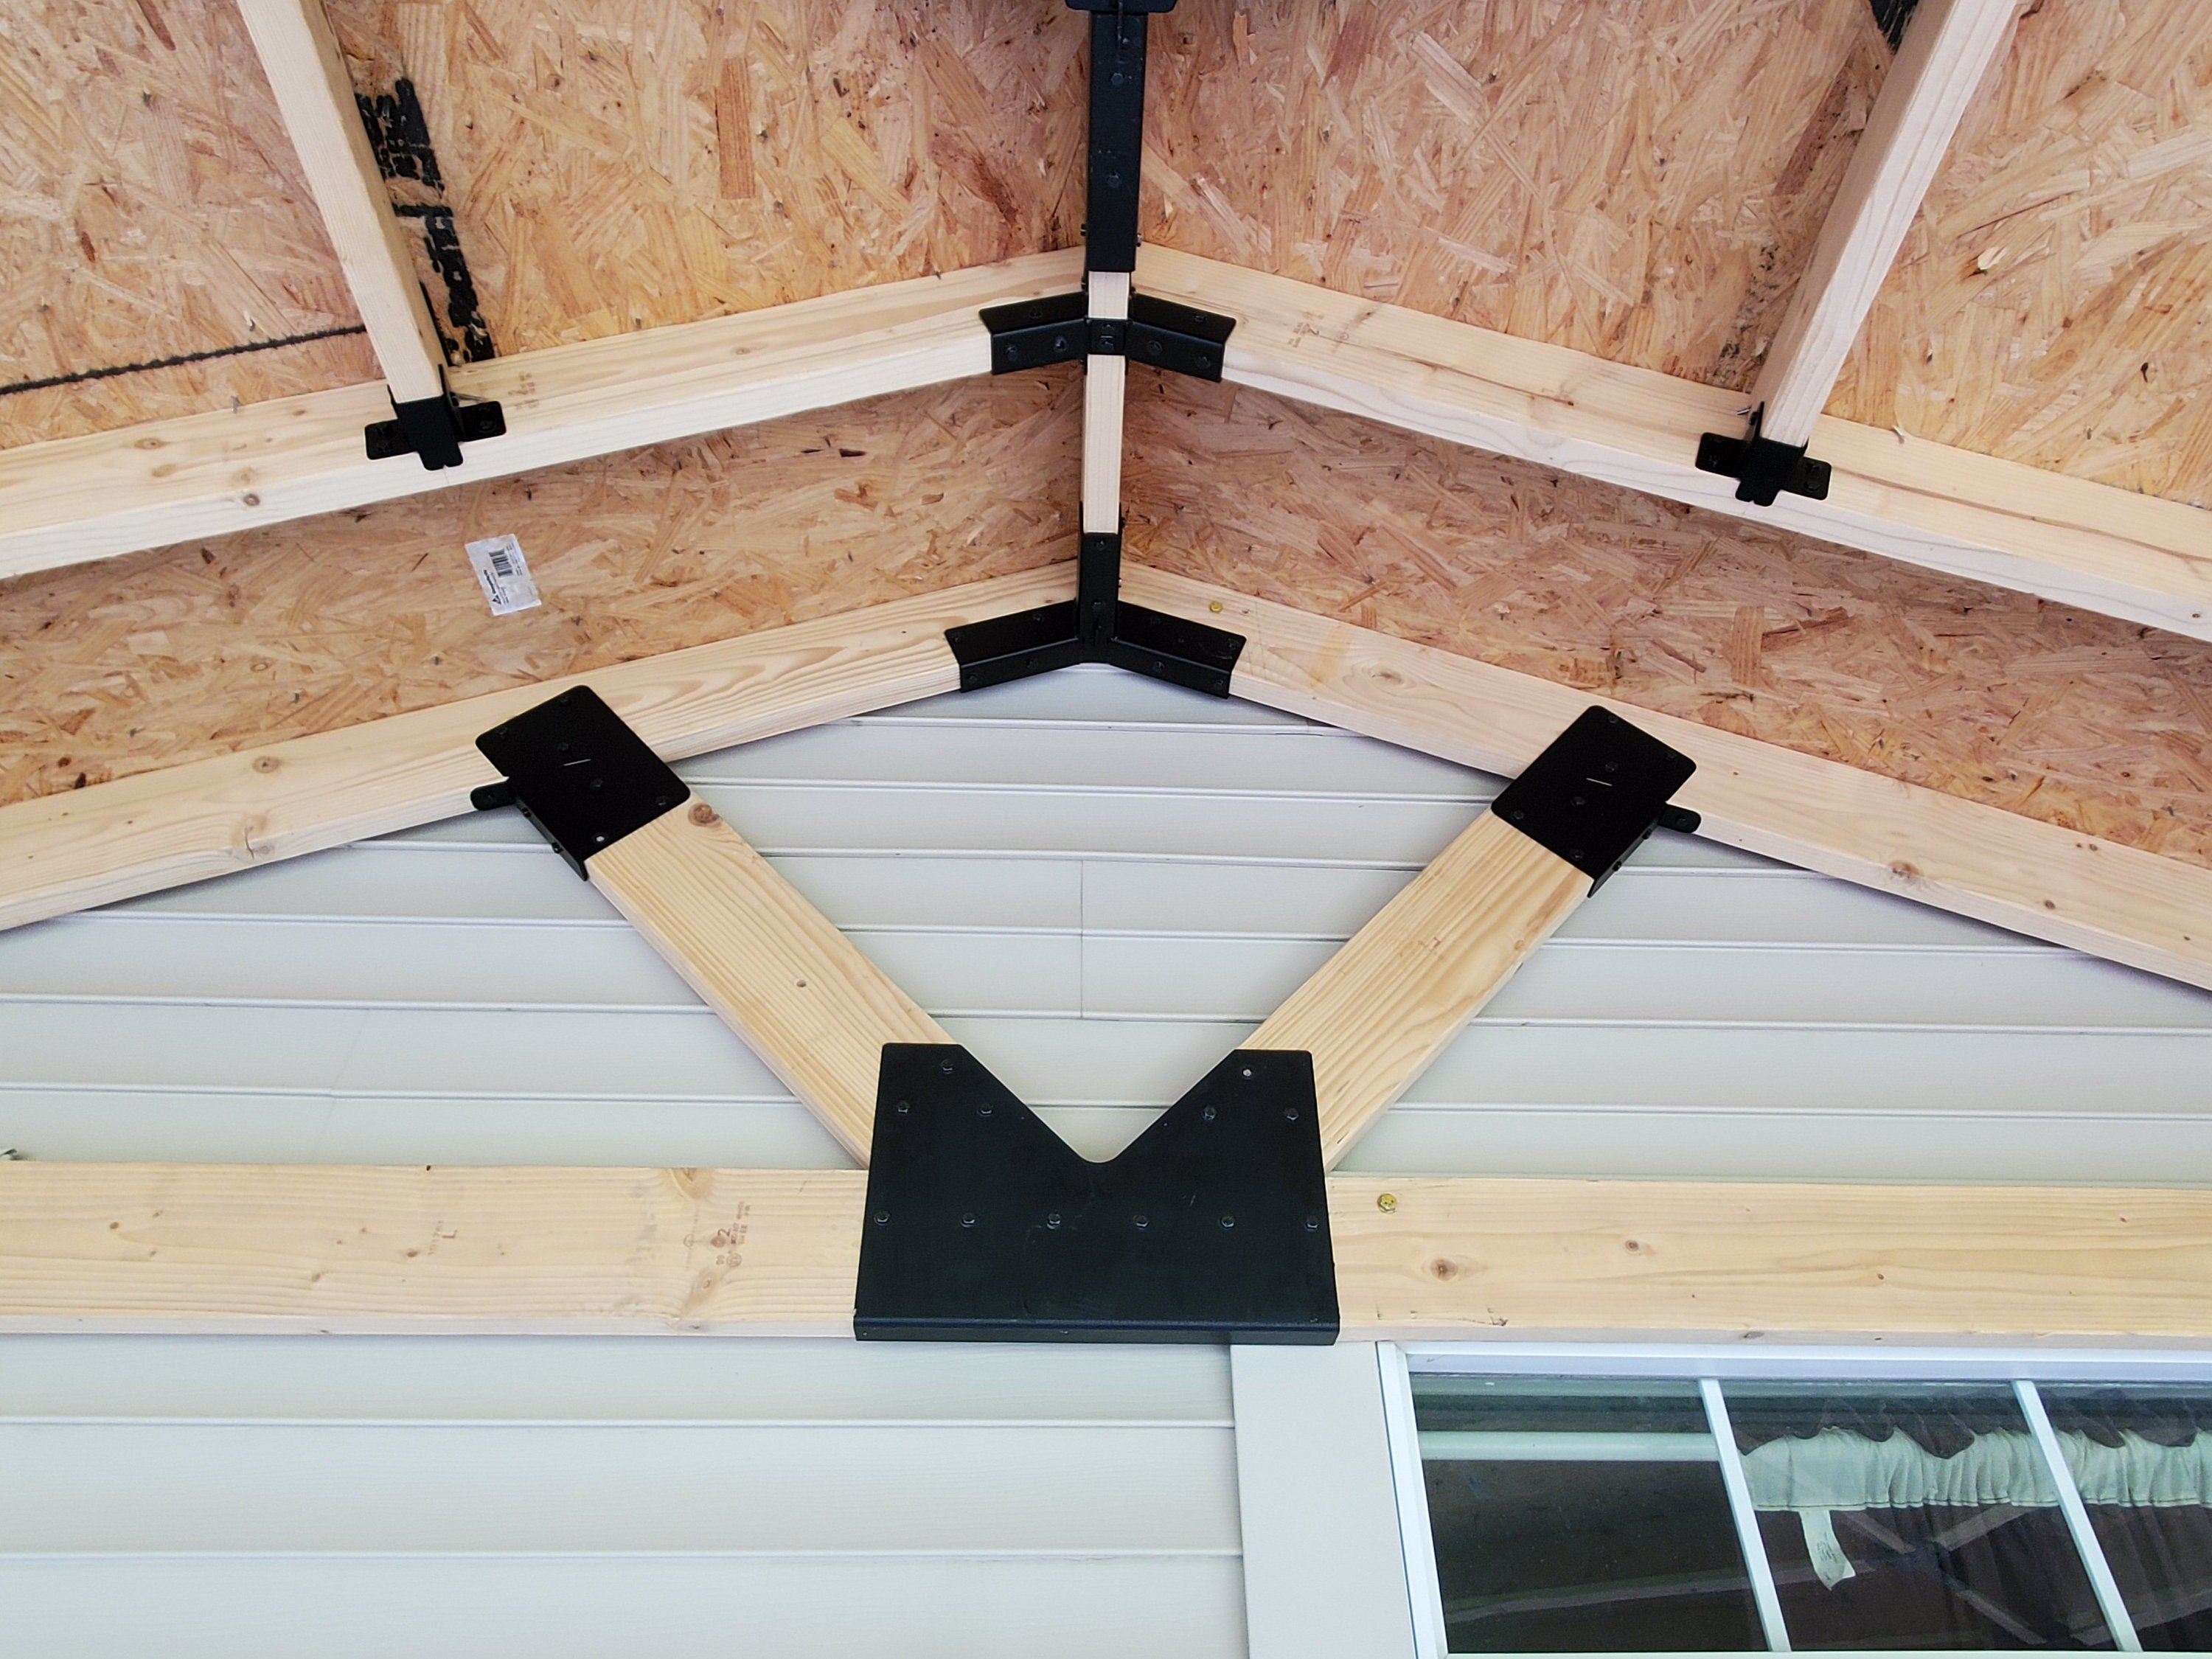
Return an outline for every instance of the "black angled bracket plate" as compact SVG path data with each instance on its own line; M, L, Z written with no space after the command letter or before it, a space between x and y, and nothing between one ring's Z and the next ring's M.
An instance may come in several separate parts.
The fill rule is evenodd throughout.
M1085 295L1079 292L984 308L979 315L991 335L993 374L1000 374L1097 356L1121 356L1157 368L1213 381L1222 379L1226 343L1236 325L1231 318L1142 295L1132 295L1128 319L1088 318Z
M395 419L370 424L363 430L367 456L374 461L410 453L417 455L426 471L462 465L461 443L505 434L503 408L495 399L463 403L448 388L434 397L402 403L392 399Z
M635 732L588 686L575 686L480 735L476 745L503 775L503 781L472 791L471 804L481 811L514 804L577 872L588 879L586 860L682 804L689 788Z
M1738 479L1735 499L1767 507L1784 490L1817 500L1827 498L1832 472L1830 464L1808 458L1808 445L1788 446L1762 435L1763 404L1751 415L1747 434L1740 439L1709 433L1701 435L1695 461L1698 470Z
M1695 771L1694 762L1610 711L1592 706L1568 726L1498 795L1491 810L1513 826L1591 878L1593 893L1656 828L1692 833L1701 822L1697 813L1669 805L1669 799Z
M946 629L946 640L960 666L962 690L979 690L1085 661L1104 662L1223 698L1229 696L1233 669L1245 643L1244 636L1118 600L1121 538L1118 533L1085 533L1079 542L1078 599Z
M855 1297L854 1334L861 1339L1328 1344L1338 1335L1339 1313L1310 1055L1304 1051L1234 1051L1114 1160L1086 1161L959 1045L888 1044L883 1053Z

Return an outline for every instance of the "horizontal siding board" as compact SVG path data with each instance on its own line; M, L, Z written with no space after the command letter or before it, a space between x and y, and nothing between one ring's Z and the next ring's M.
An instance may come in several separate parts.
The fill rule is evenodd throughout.
M1221 1428L1232 1421L1226 1352L1205 1346L1085 1348L1069 1345L839 1344L807 1340L639 1343L625 1339L514 1337L493 1339L29 1336L7 1338L0 1376L0 1419L202 1419L223 1423L345 1421L856 1423L977 1422L1174 1424Z
M15 1491L39 1492L39 1502L0 1505L0 1553L762 1552L870 1553L922 1547L947 1553L1236 1551L1232 1433L1222 1426L726 1424L659 1429L641 1425L0 1423L0 1461Z
M224 919L189 931L94 915L70 918L34 938L0 934L0 999L94 999L113 1005L149 999L380 1007L687 1010L697 1001L669 965L626 926L574 923L519 930L501 924L451 923L439 927L432 956L418 925L372 921L315 925ZM1686 1020L1724 1009L1734 1020L1797 1021L1814 1009L1832 1023L2212 1029L2212 1003L2194 989L2065 952L1699 945L1568 938L1540 952L1490 1005L1489 1019ZM1075 930L854 930L848 937L933 1014L1261 1019L1327 960L1341 940L1121 934L1085 937Z
M1778 1169L1811 1181L2148 1186L2195 1182L2212 1165L2212 1112L2124 1114L2092 1104L2083 1110L2019 1111L1997 1105L1983 1110L1742 1108L1725 1111L1638 1105L1606 1108L1399 1105L1356 1146L1340 1167L1348 1173L1746 1180L1770 1179Z
M978 1654L1034 1655L1043 1643L1058 1659L1117 1659L1162 1649L1165 1632L1179 1659L1225 1659L1244 1653L1242 1569L1233 1558L989 1561L906 1557L799 1560L647 1557L606 1559L67 1559L0 1563L0 1654L15 1659L94 1653L103 1659L389 1659L397 1653L483 1659L605 1659L612 1653L741 1652L793 1659L852 1659L869 1653L911 1659L975 1659Z
M1025 728L1025 743L1009 743L1006 730L972 720L929 728L860 720L848 722L828 743L820 729L779 737L682 763L677 770L696 787L844 783L860 777L872 783L927 787L955 778L965 786L1152 792L1166 789L1280 794L1289 780L1302 794L1404 797L1464 803L1488 798L1498 786L1491 776L1413 751L1389 747L1333 728L1305 725L1195 729L1068 722Z

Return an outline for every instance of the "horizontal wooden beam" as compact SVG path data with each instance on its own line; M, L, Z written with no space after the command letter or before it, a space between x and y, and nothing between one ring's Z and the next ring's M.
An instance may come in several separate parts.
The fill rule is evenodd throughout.
M453 367L448 377L458 397L501 402L507 433L465 445L462 466L428 471L411 454L374 462L365 458L363 428L392 416L382 382L0 451L0 577L97 559L510 474L989 372L989 336L976 315L981 307L1067 290L1080 279L1082 252L1072 249L743 313Z
M1888 72L1753 391L1752 401L1765 404L1763 434L1789 446L1809 442L1850 349L1975 93L2008 38L2021 0L1920 0Z
M1066 564L710 644L21 802L0 809L0 927L12 926L469 811L469 792L499 775L474 746L478 734L572 684L591 684L665 759L678 757L957 689L958 668L943 635L947 627L1072 598L1074 568Z
M1237 325L1225 354L1224 379L1290 398L1869 551L2197 637L2212 639L2212 513L1849 422L1821 417L1813 434L1813 453L1834 469L1830 496L1822 502L1786 494L1766 509L1735 500L1735 480L1698 471L1693 461L1702 433L1741 434L1751 405L1741 394L1148 245L1140 252L1136 286L1144 292L1233 316Z
M445 354L404 234L362 123L341 52L319 0L239 0L241 13L392 398L404 402L442 396Z
M849 1334L866 1182L862 1172L25 1164L0 1164L0 1331ZM1330 1211L1345 1339L1890 1340L2212 1345L2212 1193L2198 1191L1360 1177L1330 1177Z
M1587 692L1146 568L1124 566L1121 593L1131 601L1246 635L1232 684L1232 694L1486 770L1516 775L1574 717L1594 704L1608 707L1695 762L1698 769L1676 799L1705 817L1701 833L1727 843L2201 986L2212 987L2212 871L1691 721L1602 699Z

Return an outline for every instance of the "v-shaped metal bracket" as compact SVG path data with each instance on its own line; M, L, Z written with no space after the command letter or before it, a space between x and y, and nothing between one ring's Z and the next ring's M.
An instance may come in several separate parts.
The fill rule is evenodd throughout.
M686 787L601 698L579 686L483 734L478 745L507 781L477 793L479 806L518 805L585 878L608 897L872 1172L855 1299L860 1335L1041 1340L1330 1340L1336 1318L1323 1175L1536 948L1662 819L1695 827L1667 803L1692 763L1609 710L1593 707L1245 1042L1115 1160L1085 1161L947 1035Z

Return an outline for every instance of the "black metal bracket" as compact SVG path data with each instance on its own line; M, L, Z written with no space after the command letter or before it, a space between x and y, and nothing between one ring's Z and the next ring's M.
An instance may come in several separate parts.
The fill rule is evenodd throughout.
M992 373L1000 374L1097 356L1122 356L1162 368L1213 381L1221 380L1226 343L1236 325L1231 318L1142 295L1132 295L1128 319L1088 317L1085 296L1079 292L985 308L979 313L992 338Z
M1832 471L1830 464L1808 459L1808 445L1788 446L1761 435L1765 405L1761 404L1751 415L1747 435L1740 439L1709 433L1701 435L1696 459L1698 470L1739 479L1735 499L1769 507L1784 490L1820 501L1828 495Z
M1542 846L1589 876L1593 893L1656 827L1690 834L1699 826L1698 814L1669 805L1669 798L1695 772L1694 762L1608 710L1593 706L1570 725L1498 795L1491 810Z
M1110 5L1094 0L1068 0L1070 8L1091 13L1085 238L1087 270L1133 271L1138 243L1139 175L1141 159L1148 14L1172 9L1173 0L1116 0Z
M410 453L418 455L425 470L437 470L463 465L460 443L502 435L507 430L501 405L495 400L462 401L447 386L438 396L404 402L392 400L395 420L373 423L363 429L368 459L386 459ZM439 370L441 387L446 384L443 367Z
M1121 538L1116 533L1084 533L1079 548L1078 599L946 629L946 640L960 666L962 690L977 690L1085 661L1107 663L1220 697L1228 696L1233 669L1245 643L1243 636L1118 599Z
M587 858L682 805L689 788L624 721L587 685L572 688L480 735L476 745L503 775L504 781L473 790L471 803L482 811L514 804L578 873L588 879Z
M1338 1334L1339 1314L1311 1058L1305 1051L1234 1051L1114 1160L1086 1161L959 1045L887 1044L883 1052L855 1296L854 1334L863 1339L1328 1344Z

